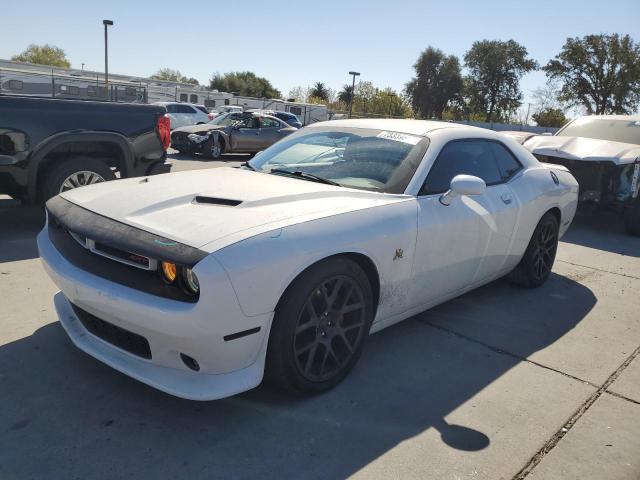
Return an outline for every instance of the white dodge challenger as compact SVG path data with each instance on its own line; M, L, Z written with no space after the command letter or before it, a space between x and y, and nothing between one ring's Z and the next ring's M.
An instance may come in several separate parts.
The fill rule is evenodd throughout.
M188 399L212 400L257 387L265 375L278 385L295 392L310 393L325 391L340 382L356 364L368 335L504 275L526 287L538 287L549 277L559 240L572 221L577 204L578 184L565 167L540 163L515 141L488 130L442 122L403 120L343 120L313 124L276 143L240 168L217 168L114 181L64 192L47 203L47 223L38 237L39 252L48 273L61 291L53 299L61 322L73 342L84 351L116 369L165 392Z

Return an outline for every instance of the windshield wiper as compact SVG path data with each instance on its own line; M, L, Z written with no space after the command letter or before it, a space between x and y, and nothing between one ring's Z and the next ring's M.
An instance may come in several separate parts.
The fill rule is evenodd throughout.
M257 171L257 169L251 165L248 161L246 161L240 165L240 167L244 167L249 169L253 171Z
M309 173L298 170L296 171L290 171L276 168L269 171L270 174L277 174L286 175L307 180L337 186L341 186L340 184L331 180Z

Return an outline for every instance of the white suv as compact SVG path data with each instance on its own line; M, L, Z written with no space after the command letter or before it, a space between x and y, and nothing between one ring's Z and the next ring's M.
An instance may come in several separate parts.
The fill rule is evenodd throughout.
M165 106L168 116L170 119L170 128L173 129L185 126L207 123L210 120L208 112L204 106L200 106L187 103L171 102L157 102L158 105Z

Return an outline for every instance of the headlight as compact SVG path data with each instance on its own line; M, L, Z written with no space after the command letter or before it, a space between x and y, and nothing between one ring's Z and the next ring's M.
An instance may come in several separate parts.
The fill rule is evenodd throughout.
M177 268L174 263L166 262L162 261L161 266L162 273L164 280L168 283L172 283L176 280L177 274Z
M185 268L182 270L184 283L187 289L190 293L195 294L199 293L199 282L196 275L190 268Z

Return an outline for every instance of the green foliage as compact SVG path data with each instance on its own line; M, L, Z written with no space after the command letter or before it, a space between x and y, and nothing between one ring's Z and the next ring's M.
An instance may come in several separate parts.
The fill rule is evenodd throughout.
M589 114L623 113L631 113L637 109L640 102L640 47L627 35L621 36L617 34L609 35L588 35L582 38L568 38L559 54L542 68L549 78L563 83L558 98L572 106L583 106Z
M47 44L41 46L33 44L31 44L21 53L12 57L12 61L46 65L64 68L70 68L71 64L66 57L64 50L55 46Z
M350 101L353 90L352 86L350 85L345 84L342 89L343 90L339 91L337 97L338 101L346 105L348 105Z
M522 95L519 86L519 81L524 74L537 69L537 62L527 57L527 49L513 40L506 41L490 40L475 41L471 48L464 56L465 65L469 72L464 82L464 92L470 113L483 113L485 121L499 121L506 118L520 107Z
M555 108L547 108L549 109L542 110L532 115L532 119L535 121L538 126L547 127L554 127L558 128L563 126L567 122L567 118L562 110Z
M420 54L414 66L416 75L406 86L405 90L415 111L425 118L442 118L445 108L449 102L460 95L462 88L462 79L458 57L445 55L441 50L429 47Z
M180 71L169 68L161 68L154 74L149 78L160 80L170 81L190 84L199 85L198 80L194 78L190 78L182 75Z
M213 75L210 81L210 88L224 92L237 93L238 95L265 98L279 98L282 96L279 90L275 89L269 81L265 78L256 76L255 72L245 71L243 72L232 72L221 74L217 73Z
M309 97L314 97L320 99L324 101L328 101L329 97L329 92L327 88L323 82L316 82L309 92Z

